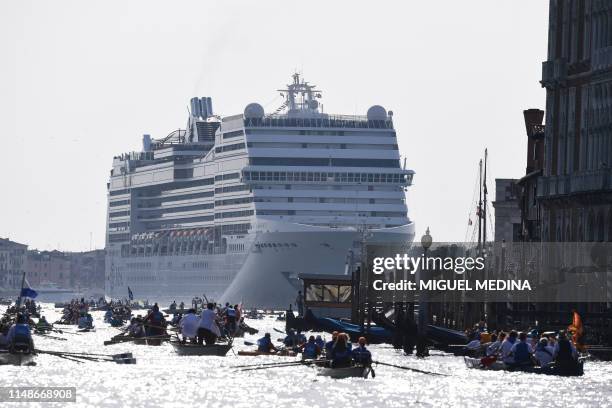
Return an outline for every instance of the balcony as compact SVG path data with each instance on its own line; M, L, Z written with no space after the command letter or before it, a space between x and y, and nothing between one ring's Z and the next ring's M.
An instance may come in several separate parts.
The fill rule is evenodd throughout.
M577 173L569 175L542 177L538 178L537 195L539 199L547 199L559 196L593 193L612 192L612 169L600 169L600 170Z
M542 80L541 82L544 87L552 86L558 84L562 84L565 80L567 76L567 62L563 59L556 59L558 60L547 61L543 62L542 69Z
M603 71L612 68L612 45L607 47L603 47L593 51L592 64L592 68L594 72Z

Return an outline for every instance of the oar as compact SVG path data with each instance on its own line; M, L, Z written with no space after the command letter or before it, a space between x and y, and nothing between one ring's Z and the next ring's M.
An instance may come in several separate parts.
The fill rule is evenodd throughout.
M273 328L273 330L279 332L277 333L287 334L286 332L276 328Z
M448 376L448 375L440 373L431 372L417 369L409 367L396 365L382 362L378 361L372 361L372 364L373 363L385 366L393 367L395 368L407 370L424 374L426 374L438 376Z
M38 333L34 332L34 334L39 336L48 338L57 340L66 341L68 340L66 338L56 337L58 336L53 336L45 334Z
M254 364L242 365L232 366L232 368L248 368L252 367L271 366L281 365L288 364L302 364L307 365L311 364L324 363L328 362L330 360L322 359L308 359L304 360L299 360L280 363L276 362L272 363L264 363Z
M273 368L287 367L305 365L304 363L300 362L293 362L291 363L282 363L275 365L271 366L267 366L253 367L241 369L240 371L246 371L257 370Z

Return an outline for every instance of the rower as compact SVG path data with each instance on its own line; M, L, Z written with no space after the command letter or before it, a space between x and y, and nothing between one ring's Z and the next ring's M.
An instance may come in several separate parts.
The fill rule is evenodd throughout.
M85 313L81 313L81 314L78 320L78 328L83 329L89 328L90 326L90 322Z
M150 336L161 335L165 334L165 328L166 322L162 313L159 311L159 307L156 302L151 310L151 311L144 320L145 324L146 337Z
M323 351L325 347L325 343L321 336L319 335L317 335L315 339L315 341L317 345Z
M511 350L517 338L517 331L512 330L502 343L500 349L500 355L503 362L507 364L511 364L514 363L514 359L511 353Z
M325 346L325 354L327 359L331 359L332 351L334 345L337 339L339 333L337 331L333 331L332 334L332 340L326 343Z
M206 309L202 311L199 322L198 328L197 330L198 344L202 345L206 341L206 345L210 345L214 344L216 340L221 334L215 320L216 314L213 309L214 309L214 303L208 303Z
M360 337L358 340L358 347L352 350L351 354L354 361L356 363L368 366L371 364L372 358L370 351L365 347L366 341L366 337Z
M199 317L195 315L195 311L192 307L188 312L178 323L183 338L182 342L185 343L188 338L192 342L196 342L197 335L198 331L199 321L200 321Z
M236 311L233 306L228 303L226 306L225 315L226 313L226 317L227 331L228 329L230 335L234 334L236 330Z
M179 306L181 310L185 310L184 309L185 304L182 300Z
M170 306L169 308L172 312L173 311L177 309L177 305L175 299Z
M284 338L283 343L286 347L290 347L290 348L298 346L297 338L294 331L291 329L287 331L287 336Z
M17 350L26 352L30 352L34 350L34 347L31 333L29 325L27 323L27 316L20 314L17 317L15 324L12 325L7 334L7 341L9 350Z
M351 351L348 345L348 335L344 333L339 333L337 339L331 351L332 367L336 368L341 367L346 367L351 365L352 361L351 355Z
M270 333L265 333L264 337L258 340L258 351L261 352L268 353L280 351L272 344L271 336Z
M113 314L112 310L109 307L105 313L104 317L104 321L106 322L110 322L112 318Z
M524 332L520 332L518 337L519 341L515 342L512 347L510 353L513 357L514 361L513 364L518 366L531 365L532 363L531 356L533 352L531 346L527 341L527 334Z
M506 337L506 333L504 332L500 332L496 340L487 346L486 351L486 356L493 356L497 354L501 350L501 346Z
M128 335L131 337L137 338L144 337L145 334L143 328L142 323L140 319L134 318L132 318L128 327Z
M554 360L557 365L565 367L575 365L577 360L577 352L574 346L567 337L566 332L560 331L557 337L557 342L554 347L553 354Z
M305 343L300 347L302 351L302 359L315 359L319 357L321 353L321 348L317 344L314 336L311 335L306 343Z
M553 357L554 349L548 345L548 341L546 337L542 337L537 344L535 351L534 356L540 366L543 367L547 365L553 361Z
M42 331L49 330L52 328L51 326L46 319L45 316L41 316L36 326L36 328L38 331Z

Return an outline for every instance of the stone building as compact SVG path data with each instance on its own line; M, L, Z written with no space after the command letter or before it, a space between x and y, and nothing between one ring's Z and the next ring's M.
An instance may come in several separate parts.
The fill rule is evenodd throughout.
M519 241L521 234L521 213L519 205L519 187L516 179L496 179L496 195L495 200L492 204L495 210L495 241L498 242L504 241L509 242Z
M0 290L5 291L3 290L20 289L26 259L27 245L18 243L7 239L0 238Z
M58 251L45 251L31 250L27 252L26 268L26 272L30 285L35 286L56 285L61 288L71 288L71 265L70 258L62 252Z
M612 2L589 0L580 1L562 0L550 0L548 44L548 59L543 64L541 84L546 90L546 126L544 136L544 158L543 175L538 178L537 193L542 212L542 241L612 241Z

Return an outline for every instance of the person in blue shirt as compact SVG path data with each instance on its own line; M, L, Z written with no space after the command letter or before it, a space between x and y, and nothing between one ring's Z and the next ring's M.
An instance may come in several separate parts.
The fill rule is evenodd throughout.
M529 365L533 365L532 358L531 358L533 351L531 345L527 341L527 336L525 332L521 332L518 336L519 341L516 341L513 345L511 349L511 354L514 359L514 365L519 366Z
M332 367L337 368L342 367L346 367L351 366L352 362L351 351L348 345L348 335L344 333L340 333L332 349L331 355L332 361Z
M302 359L315 359L319 357L321 353L321 348L316 344L315 337L311 335L306 343L305 343L300 347L302 351Z
M332 351L334 345L337 339L339 333L337 331L333 331L335 332L332 332L332 340L326 343L325 344L324 349L325 347L325 355L327 359L331 359Z
M366 343L366 337L360 337L358 341L358 347L352 350L351 354L353 359L355 363L360 364L367 366L371 364L372 358L370 351L365 347Z
M270 333L265 333L264 337L258 340L258 351L261 352L268 353L277 352L278 350L272 343L271 337Z
M7 342L9 350L17 350L29 352L33 352L34 348L32 337L27 317L23 314L18 315L15 323L10 328L7 334Z
M323 351L325 347L325 343L323 339L322 339L320 335L317 335L315 339L315 343L319 346L320 350Z

